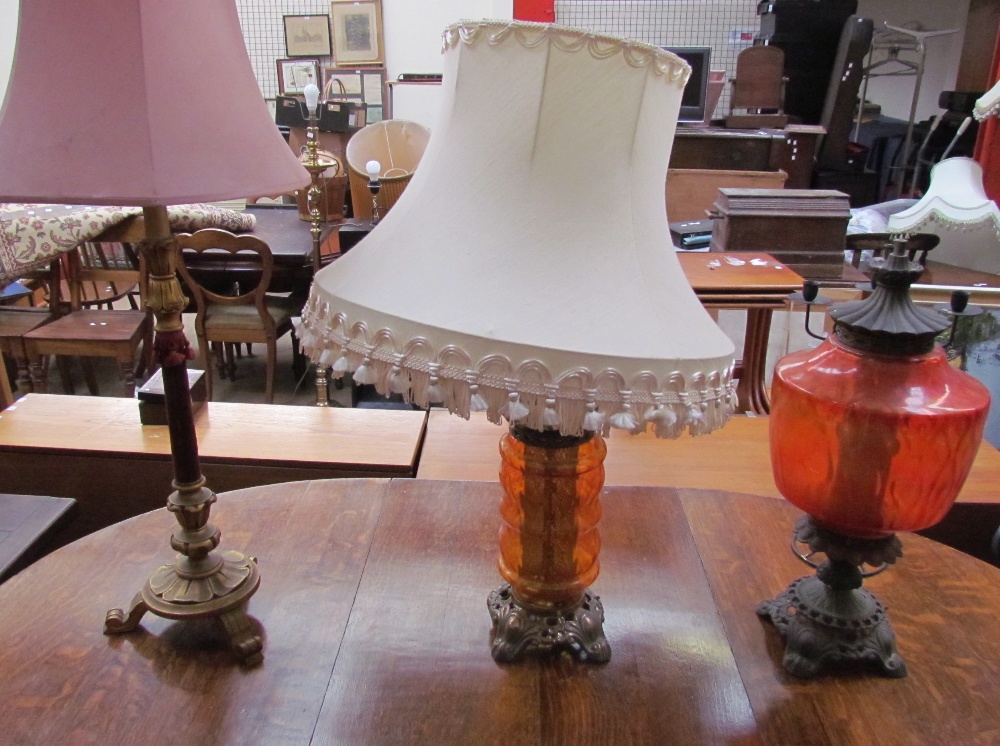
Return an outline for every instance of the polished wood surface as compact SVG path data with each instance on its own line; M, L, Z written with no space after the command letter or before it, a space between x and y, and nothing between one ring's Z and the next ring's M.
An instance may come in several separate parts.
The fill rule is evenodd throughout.
M678 253L681 266L690 284L705 307L713 309L745 309L747 314L742 355L736 366L738 411L765 414L769 413L769 401L765 385L767 349L773 310L787 307L789 294L801 289L803 280L798 274L766 253L753 252Z
M137 514L162 507L169 493L172 473L167 426L140 426L137 401L116 398L29 394L0 414L0 492L59 495L78 499L81 508L65 536L75 538ZM219 491L304 479L371 476L414 476L424 433L426 413L419 411L366 410L213 402L207 404L194 416L201 466L210 488Z
M70 516L75 507L75 500L48 496L9 494L0 494L0 583L34 560L46 553L48 540Z
M903 536L906 555L894 568L867 583L888 605L911 674L904 681L850 674L799 682L781 669L782 644L774 628L753 613L758 600L774 595L807 570L787 549L795 509L782 501L719 492L636 487L608 489L604 499L602 574L594 588L605 604L612 659L606 666L581 665L564 658L500 666L490 659L485 595L500 580L495 568L498 485L402 480L339 480L268 486L222 496L213 514L223 531L223 547L254 553L265 577L249 611L267 636L263 665L244 671L219 644L213 627L147 617L139 633L108 638L101 634L102 613L140 585L150 569L171 556L162 534L172 521L164 510L138 517L57 551L0 587L0 656L4 738L9 743L308 744L476 744L635 743L820 744L993 743L1000 727L993 689L1000 672L1000 647L983 643L1000 636L1000 571L920 537Z
M676 440L658 439L648 432L637 435L613 429L608 440L608 452L605 464L607 485L663 486L738 491L781 498L771 475L767 417L735 416L722 428L707 435L696 437L683 436ZM497 481L499 468L498 443L505 429L487 421L484 413L473 413L469 422L436 408L430 412L417 475L418 479ZM984 441L981 445L971 472L958 498L959 502L1000 503L1000 451Z

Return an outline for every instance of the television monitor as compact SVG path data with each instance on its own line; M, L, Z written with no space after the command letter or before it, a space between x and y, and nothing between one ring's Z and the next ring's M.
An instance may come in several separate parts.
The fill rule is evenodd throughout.
M677 55L690 65L692 72L687 84L683 92L679 117L679 122L700 123L705 121L710 64L711 47L705 46L678 47L664 46L663 49Z

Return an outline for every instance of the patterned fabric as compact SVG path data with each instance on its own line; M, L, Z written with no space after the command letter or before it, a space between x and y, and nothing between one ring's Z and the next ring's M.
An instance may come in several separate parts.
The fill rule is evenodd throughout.
M0 289L30 271L45 267L54 257L94 238L110 227L142 212L140 207L59 205L13 203L0 203ZM175 232L191 232L202 228L215 227L235 232L253 230L257 219L252 215L205 204L170 206L168 212L171 230Z

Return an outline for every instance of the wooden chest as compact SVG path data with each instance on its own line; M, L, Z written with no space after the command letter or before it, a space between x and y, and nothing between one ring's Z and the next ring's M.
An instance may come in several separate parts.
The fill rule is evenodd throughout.
M843 269L846 231L850 216L848 196L842 192L829 190L721 188L714 204L711 251L760 251L770 254L804 277L814 279L840 277Z

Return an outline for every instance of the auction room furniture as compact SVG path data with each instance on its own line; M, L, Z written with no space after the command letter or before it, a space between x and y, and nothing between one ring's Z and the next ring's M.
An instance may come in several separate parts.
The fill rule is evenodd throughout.
M789 125L784 129L761 129L737 130L718 127L701 128L678 126L669 161L670 169L701 169L767 171L784 170L788 176L787 188L810 189L818 141L825 129L817 125Z
M162 495L148 487L148 481L169 483L171 468L167 426L141 426L136 401L113 397L93 397L29 394L0 414L0 488L1 492L65 496L77 499L80 507L71 532L74 538L163 505ZM221 491L294 480L339 477L415 477L427 417L424 411L397 411L209 402L196 413L195 422L204 473Z
M726 118L726 125L735 128L770 127L781 128L787 124L789 118L783 113L785 79L783 72L785 55L781 48L774 46L752 46L742 50L736 58L736 77L731 80L732 90L730 101L731 112ZM735 109L746 109L746 113L734 114Z
M106 608L140 587L150 566L168 560L172 552L157 542L169 517L162 509L93 535L51 554L0 587L0 664L5 738L13 743L58 743L97 737L108 743L141 742L155 727L162 743L265 744L461 744L652 743L871 744L873 736L900 743L987 743L1000 729L994 682L1000 677L1000 647L987 643L1000 637L1000 571L922 537L903 535L907 561L869 581L890 608L911 673L904 682L856 675L801 682L782 671L780 636L753 613L757 603L803 571L788 547L788 527L798 512L783 501L716 491L635 487L609 487L604 500L602 573L594 587L608 605L605 628L615 653L606 665L580 668L559 657L497 666L483 649L489 630L481 592L495 578L498 484L409 480L340 480L276 485L223 495L216 510L229 547L256 555L265 577L249 606L250 624L267 636L268 654L262 666L244 670L231 658L214 626L205 622L180 625L147 615L137 635L104 637L97 623Z
M277 339L292 330L292 320L301 308L301 299L270 294L268 290L273 272L274 260L268 245L253 235L237 235L217 229L204 229L191 234L180 234L176 239L182 258L177 268L196 304L195 328L198 340L202 367L205 371L208 397L211 401L213 379L210 344L215 343L220 374L235 381L235 364L232 345L263 343L266 349L265 401L273 403L275 370L277 362ZM220 294L204 286L193 277L185 263L188 252L203 256L222 253L241 263L252 265L234 294ZM297 342L293 339L293 354L297 354Z
M711 309L745 309L747 313L742 359L738 362L734 376L737 380L738 411L766 414L769 410L768 397L765 385L767 348L773 311L786 307L789 294L801 288L803 280L801 276L767 254L758 252L727 252L723 253L678 253L678 259L689 282L704 306Z
M126 398L134 396L137 376L141 376L153 366L153 319L150 310L92 308L85 302L87 285L102 288L101 296L93 301L99 306L120 291L122 298L133 286L140 285L140 301L144 307L145 290L144 286L145 267L143 259L136 268L121 269L90 261L83 263L78 248L64 256L65 280L70 292L70 312L23 334L24 352L29 361L33 389L44 394L47 390L47 371L42 358L52 355L113 358L117 362ZM96 380L88 361L83 367L91 394L98 394ZM73 393L72 385L67 375L63 377L69 393ZM142 356L135 362L141 344Z
M0 494L0 584L52 549L52 539L72 516L77 501L71 499L36 495Z

